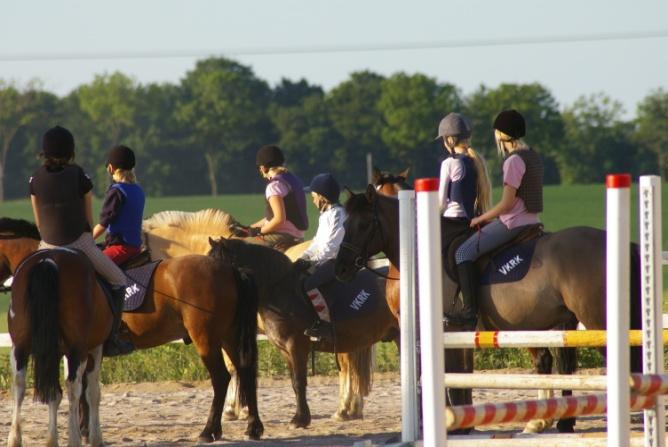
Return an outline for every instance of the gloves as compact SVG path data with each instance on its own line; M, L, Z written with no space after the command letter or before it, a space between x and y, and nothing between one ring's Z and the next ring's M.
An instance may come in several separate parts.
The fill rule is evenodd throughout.
M312 265L311 261L301 258L300 258L293 262L293 268L298 272L302 272L308 270L311 266Z
M236 224L230 227L231 234L236 237L252 237L257 236L261 234L260 229L261 228L245 226L240 224Z
M248 230L248 236L251 237L257 236L261 235L261 229L258 227L249 227Z

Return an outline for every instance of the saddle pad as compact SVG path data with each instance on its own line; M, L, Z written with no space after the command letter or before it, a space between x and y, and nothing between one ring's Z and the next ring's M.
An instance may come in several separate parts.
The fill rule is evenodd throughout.
M539 239L532 239L510 247L495 255L486 265L480 277L480 285L487 285L514 282L522 279L527 273L530 267L532 258L536 244Z
M128 278L128 285L126 288L125 299L123 309L124 312L134 311L141 306L144 300L147 290L150 285L153 274L158 265L162 261L156 261L138 267L127 270L125 273Z
M381 300L386 299L381 292L377 275L366 269L362 269L355 276L351 282L342 282L335 280L318 287L329 305L331 317L334 322L353 319L361 317L375 311ZM387 275L386 268L378 270Z

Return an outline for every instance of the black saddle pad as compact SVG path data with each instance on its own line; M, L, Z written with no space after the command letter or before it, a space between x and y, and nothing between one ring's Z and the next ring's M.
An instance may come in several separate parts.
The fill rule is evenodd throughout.
M536 245L539 239L532 239L510 247L501 252L494 255L486 265L480 277L480 284L485 285L514 282L523 279L529 270Z
M375 311L377 307L385 298L379 286L378 276L366 269L362 269L356 275L353 280L349 282L331 281L319 287L329 306L331 317L335 322L359 318Z
M128 285L126 288L125 298L123 310L125 312L133 311L139 308L142 304L145 298L147 289L150 285L155 270L161 261L154 261L139 267L133 268L125 271L126 275L128 278Z

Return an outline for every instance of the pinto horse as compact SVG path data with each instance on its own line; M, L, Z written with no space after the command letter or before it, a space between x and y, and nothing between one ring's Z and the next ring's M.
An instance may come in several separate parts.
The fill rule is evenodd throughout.
M158 213L143 222L144 239L153 259L167 259L189 253L207 254L210 249L209 237L233 237L230 228L237 222L232 216L220 210L206 209L198 212L166 211ZM341 368L339 374L339 406L332 417L337 420L359 419L363 417L363 399L370 391L372 383L372 346L364 346L349 352L342 352L340 348L336 355ZM306 381L306 360L301 351L303 343L310 344L297 326L290 326L288 330L270 336L268 340L280 350L287 362L293 375L297 375L299 384ZM300 385L295 388L298 411L289 423L294 427L307 427L311 422L310 411L306 403L305 392ZM233 420L243 416L243 410L234 387L230 387L227 395L224 414L224 419ZM310 240L287 249L285 255L294 260L309 246ZM293 338L299 340L299 349L287 350L283 348ZM260 303L271 303L271 295L268 291L267 297L261 294ZM260 327L266 332L264 317L265 313L261 311L259 318ZM395 339L398 334L398 323L394 322L391 332ZM381 309L379 314L380 321L385 321L385 311ZM232 375L232 384L236 379L234 369L228 365Z
M485 330L546 330L558 328L574 329L579 321L589 329L605 329L605 231L588 227L573 227L542 236L536 243L534 254L527 274L520 281L481 286L479 299L480 325ZM344 240L336 262L336 274L339 279L346 280L352 277L360 265L364 265L370 256L383 251L394 266L399 266L399 212L397 199L378 194L371 184L363 194L353 194L345 204L348 215ZM634 245L631 257L631 320L633 328L640 328L640 272L638 250ZM469 351L449 350L446 359L446 371L472 372L472 356ZM458 292L457 284L444 274L443 310L447 313L460 304L456 299ZM576 367L575 348L556 350L563 355L557 365L560 373L573 373ZM470 390L448 390L445 396L451 405L471 403ZM640 348L631 348L633 371L640 371L641 364ZM564 419L557 424L558 431L573 432L574 419ZM549 427L550 421L541 421L526 427L530 431ZM390 303L394 310L400 303ZM538 361L544 361L546 357L541 356Z
M123 314L123 321L130 339L137 348L142 349L153 347L186 337L190 338L210 376L214 394L207 422L199 437L199 442L210 442L220 439L222 435L221 419L224 401L230 380L230 374L223 361L222 350L226 352L238 372L241 398L250 408L246 434L252 439L259 439L264 431L257 409L257 291L253 279L228 264L203 255L189 255L164 261L158 266L150 283L143 304L133 312ZM58 314L61 319L75 315L78 323L88 321L96 324L83 324L84 328L91 327L102 334L74 336L64 330L64 323L60 322L61 346L65 346L73 340L84 340L84 347L77 346L78 359L63 348L59 351L67 356L70 374L74 380L84 372L75 360L82 360L84 367L87 353L98 343L102 343L108 334L111 323L109 307L94 281L80 281L86 276L76 276L71 281L59 280L60 310ZM14 384L20 383L25 375L24 366L28 348L24 347L26 326L18 324L18 313L23 310L22 300L27 286L23 284L21 272L16 272L17 266L37 249L40 235L33 223L3 218L0 222L0 282L15 272L10 319L10 332L17 348L13 351L12 362L16 362L17 371L23 371L23 376L18 374ZM93 365L94 376L88 376L90 389L86 393L91 409L91 441L98 440L92 414L99 402L98 381L100 354L88 356ZM67 305L65 291L80 283L90 284L92 298L85 298L80 290L75 298L78 306ZM87 319L82 315L65 309L88 309ZM52 263L48 260L39 264L45 271ZM90 306L80 306L84 298L91 302Z

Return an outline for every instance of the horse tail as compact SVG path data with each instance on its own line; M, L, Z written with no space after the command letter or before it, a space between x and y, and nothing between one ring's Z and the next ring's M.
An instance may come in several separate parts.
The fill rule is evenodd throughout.
M257 345L257 317L259 296L254 278L247 272L243 272L234 268L234 274L238 295L235 319L237 323L236 338L237 355L239 359L238 373L239 398L241 405L247 405L253 396L257 395L258 350Z
M630 310L630 323L631 329L642 329L642 324L641 269L640 248L636 243L631 244L630 255L630 268L631 272L630 279ZM631 350L630 364L632 372L642 373L642 347L633 347Z
M45 404L55 399L62 391L60 385L60 359L58 343L59 339L59 322L58 318L59 296L59 271L55 261L49 258L44 258L31 268L28 279L28 306L30 318L30 327L34 374L34 384L35 398Z
M368 396L372 388L373 380L373 372L375 365L375 344L363 349L345 354L349 359L349 365L348 374L352 392L355 394L363 397Z

